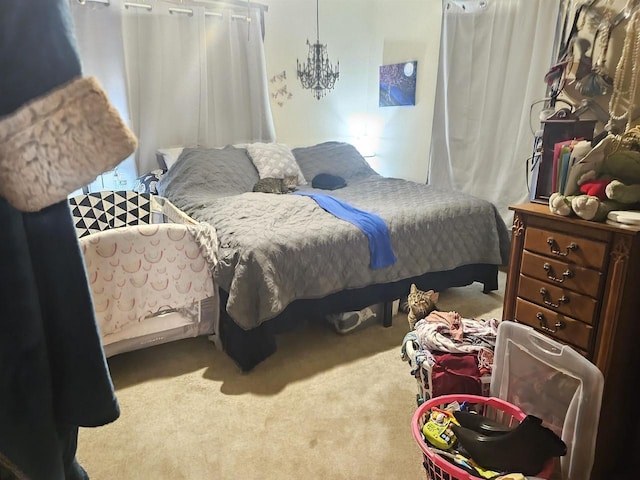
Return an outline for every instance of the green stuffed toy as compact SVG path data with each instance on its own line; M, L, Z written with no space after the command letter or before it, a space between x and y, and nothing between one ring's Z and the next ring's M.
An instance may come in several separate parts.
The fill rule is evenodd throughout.
M557 192L552 194L549 199L549 207L551 212L558 215L567 216L574 214L583 219L594 221L602 221L606 220L608 213L614 210L628 210L640 208L640 130L630 132L623 138L616 139L617 148L606 153L599 172L590 170L581 175L577 181L579 194L565 196Z

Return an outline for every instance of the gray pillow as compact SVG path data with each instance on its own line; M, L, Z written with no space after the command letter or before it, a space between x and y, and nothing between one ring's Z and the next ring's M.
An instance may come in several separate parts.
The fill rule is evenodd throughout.
M259 179L258 173L245 149L228 146L222 148L185 148L177 161L157 185L158 193L168 198L173 202L181 200L185 200L189 197L221 197L235 195L247 192L251 192L254 185Z
M299 185L304 185L307 183L290 149L287 145L279 143L273 143L254 142L246 145L246 149L256 168L261 179L268 178L284 178L288 176L296 176Z
M294 148L292 151L303 174L306 179L313 179L319 174L324 173L344 178L348 182L359 177L365 177L371 175L377 175L358 151L353 145L343 142L334 142L327 142L308 147L302 147Z

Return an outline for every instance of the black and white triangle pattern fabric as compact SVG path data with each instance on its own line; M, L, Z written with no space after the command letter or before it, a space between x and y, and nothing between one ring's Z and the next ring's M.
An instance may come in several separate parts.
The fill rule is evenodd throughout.
M113 228L142 224L149 224L151 215L150 204L150 193L139 193L131 191L116 191L112 193L113 197L112 201L113 205Z
M92 193L78 195L69 199L71 211L78 236L82 237L89 234L99 232L110 228L110 219L109 214L104 208L102 198L99 193Z
M151 214L149 194L143 194L131 191L104 191L78 195L69 199L70 206L77 233L79 237L109 229L124 226L150 223Z

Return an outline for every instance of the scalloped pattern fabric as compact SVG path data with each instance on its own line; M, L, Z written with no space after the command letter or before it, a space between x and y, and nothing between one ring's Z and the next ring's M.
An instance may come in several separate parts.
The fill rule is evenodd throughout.
M201 252L201 247L190 231L192 226L170 223L160 224L138 225L108 230L81 238L80 243L86 266L98 324L103 337L117 332L158 312L185 307L214 295L212 271L215 266Z
M298 176L298 185L306 185L307 182L291 150L287 145L279 143L266 143L256 142L246 146L247 151L258 172L261 179L270 177L273 178L283 178L286 176Z

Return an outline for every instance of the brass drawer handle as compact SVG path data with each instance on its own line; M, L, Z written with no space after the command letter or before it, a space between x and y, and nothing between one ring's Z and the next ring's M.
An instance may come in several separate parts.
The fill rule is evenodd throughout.
M552 236L547 239L547 243L550 247L551 253L556 255L565 257L568 256L571 251L575 251L579 249L578 243L572 242L566 248L566 252L563 252L556 248L557 242Z
M547 274L547 278L553 281L558 283L562 283L568 278L572 278L575 274L569 269L562 273L562 278L555 277L553 271L552 265L548 263L544 263L543 267Z
M549 306L553 308L557 308L561 306L562 304L569 303L569 298L564 295L559 298L557 304L552 302L548 298L549 293L547 289L543 287L540 289L540 293L542 297L544 304Z
M555 325L555 329L547 326L547 322L544 316L540 311L535 315L539 322L539 325L541 329L550 333L556 333L560 330L565 328L566 326L562 321L556 321Z

